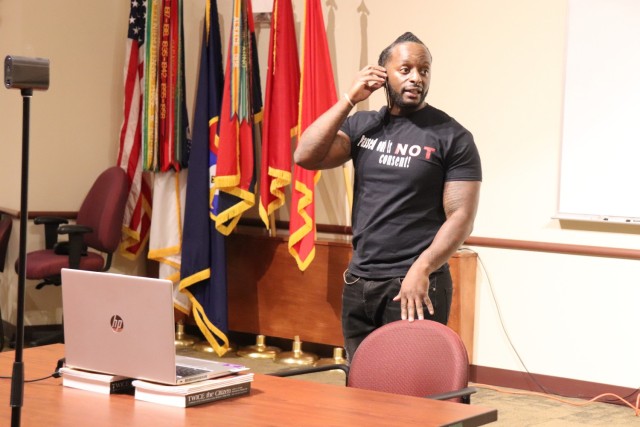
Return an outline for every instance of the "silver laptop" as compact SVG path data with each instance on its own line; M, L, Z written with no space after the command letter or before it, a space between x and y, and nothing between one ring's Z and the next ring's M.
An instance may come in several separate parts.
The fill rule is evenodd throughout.
M172 282L168 280L78 270L62 269L62 291L66 366L74 368L123 376L166 384L182 384L226 375L249 369L245 366L175 355L175 332Z

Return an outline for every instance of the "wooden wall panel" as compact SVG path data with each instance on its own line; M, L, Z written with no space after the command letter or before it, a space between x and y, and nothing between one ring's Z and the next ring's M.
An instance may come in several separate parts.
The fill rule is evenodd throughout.
M288 251L287 242L284 238L247 234L237 232L227 238L228 281L229 295L229 330L290 339L299 334L302 341L338 346L343 346L341 327L341 298L343 282L342 274L351 258L351 243L341 241L317 241L316 246L316 257L305 272L299 271L293 258ZM474 316L476 259L473 253L460 251L450 260L452 276L454 281L454 298L449 325L461 335L471 355L473 344L473 322Z
M454 290L451 309L448 326L458 333L462 339L468 352L470 363L473 359L474 327L475 311L477 254L469 251L458 251L449 261Z
M292 339L296 334L304 341L342 346L342 338L340 318L342 283L342 272L348 263L351 251L350 243L339 243L317 242L316 247L316 257L306 271L301 272L289 252L285 239L234 233L227 240L229 304L229 330Z

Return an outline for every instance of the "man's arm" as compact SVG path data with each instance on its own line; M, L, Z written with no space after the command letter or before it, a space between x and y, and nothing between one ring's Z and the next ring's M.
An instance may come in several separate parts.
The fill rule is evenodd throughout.
M434 313L433 306L428 296L429 280L429 275L445 263L456 251L472 231L479 201L480 181L452 181L445 183L443 198L446 220L436 235L432 243L418 258L411 267L403 281L400 292L393 300L401 302L401 313L402 319L423 319L423 301L427 306L430 314Z
M350 142L348 136L339 129L355 104L367 98L376 90L383 86L386 78L386 72L384 68L374 65L370 65L361 70L356 77L351 89L328 110L306 128L301 136L294 154L294 160L297 165L310 170L327 169L339 166L350 159Z
M347 135L339 129L352 107L345 98L341 98L334 105L311 124L307 128L301 136L294 154L294 160L297 165L309 170L328 169L341 165L350 159L350 141Z

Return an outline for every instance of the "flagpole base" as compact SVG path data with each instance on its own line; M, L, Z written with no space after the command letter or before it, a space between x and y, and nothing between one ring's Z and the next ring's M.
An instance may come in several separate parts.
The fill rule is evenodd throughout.
M271 346L267 346L265 343L265 335L257 335L256 339L256 343L257 344L241 348L237 353L238 356L247 358L256 359L275 359L276 355L280 353L281 349L277 347Z
M318 356L312 353L303 352L301 347L302 343L299 336L295 336L292 345L292 351L279 353L274 360L276 363L294 366L307 366L312 365L318 360Z
M235 356L237 345L234 343L229 343L229 348L226 353L222 356L218 356L213 347L205 340L198 342L193 346L193 350L203 353L208 353L213 355L217 357L231 357Z
M193 336L186 334L184 330L185 328L184 323L178 322L176 325L176 332L174 342L175 348L178 349L190 348L197 342L197 338Z

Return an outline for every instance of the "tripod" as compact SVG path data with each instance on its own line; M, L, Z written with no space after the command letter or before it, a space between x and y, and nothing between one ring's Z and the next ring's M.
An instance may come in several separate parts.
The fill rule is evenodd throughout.
M23 360L24 338L24 316L25 294L26 260L26 230L28 218L28 191L29 155L30 102L34 89L47 90L49 85L49 60L41 58L31 58L12 56L6 56L5 61L5 87L10 88L20 88L23 101L22 142L21 189L20 223L19 232L19 260L16 335L15 358L12 373L10 404L12 408L12 415L11 426L16 427L20 426L24 392L24 365Z

